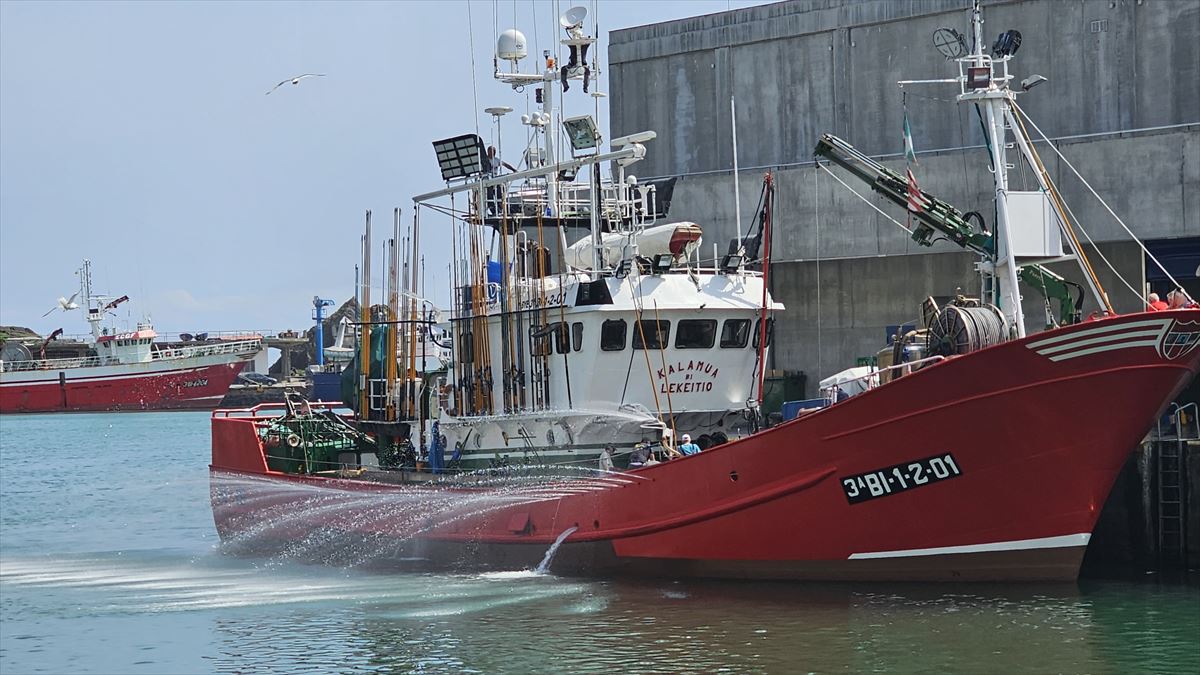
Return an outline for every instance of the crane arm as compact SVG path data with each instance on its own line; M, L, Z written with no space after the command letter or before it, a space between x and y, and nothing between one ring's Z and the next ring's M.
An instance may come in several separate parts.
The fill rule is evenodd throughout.
M917 224L910 237L921 246L932 246L936 233L990 261L995 260L995 244L993 236L980 228L973 227L964 214L951 205L921 190L922 197L929 203L925 209L910 212ZM861 152L845 141L831 134L822 134L813 155L825 158L843 168L868 185L876 192L902 208L908 209L908 179ZM1048 300L1058 300L1061 320L1067 323L1079 322L1084 295L1081 287L1040 265L1032 264L1018 267L1018 278ZM1070 290L1073 286L1079 293L1073 298Z
M956 208L928 193L921 191L929 206L925 209L910 213L917 222L911 238L921 246L932 246L935 233L939 233L960 246L971 250L989 259L994 259L994 239L989 233L976 231ZM820 137L813 155L822 156L846 170L870 186L872 190L907 210L908 184L906 177L890 169L859 151L847 142L831 134L825 134Z

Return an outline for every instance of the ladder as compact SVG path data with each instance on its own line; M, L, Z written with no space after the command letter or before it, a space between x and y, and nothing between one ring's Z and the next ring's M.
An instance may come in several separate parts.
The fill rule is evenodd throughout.
M1181 565L1187 564L1186 499L1186 488L1185 481L1188 443L1200 440L1200 421L1197 417L1197 403L1193 403L1182 407L1176 406L1170 417L1170 422L1167 428L1169 435L1164 436L1162 419L1158 422L1157 438L1158 530L1158 549L1160 562L1166 564Z

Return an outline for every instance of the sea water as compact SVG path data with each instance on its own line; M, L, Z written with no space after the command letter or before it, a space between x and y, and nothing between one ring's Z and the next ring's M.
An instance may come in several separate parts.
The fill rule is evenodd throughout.
M237 557L221 553L208 502L209 417L203 413L122 413L0 417L0 673L453 672L964 672L1200 672L1200 585L1184 582L1165 583L1150 575L1139 581L1091 581L1062 585L862 585L679 581L655 579L581 580L523 571L481 574L384 573L357 566L300 565L286 559Z

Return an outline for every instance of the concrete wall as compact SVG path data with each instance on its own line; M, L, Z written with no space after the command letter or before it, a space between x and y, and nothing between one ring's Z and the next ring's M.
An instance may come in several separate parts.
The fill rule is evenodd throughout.
M969 37L970 0L797 0L613 32L609 52L614 137L650 128L660 133L635 171L642 176L681 175L673 200L671 218L693 220L705 227L704 257L711 257L713 241L723 250L734 235L730 94L736 94L743 230L749 229L765 167L776 171L777 197L773 290L789 309L780 318L775 367L809 372L811 383L882 347L885 326L916 317L921 298L979 290L972 257L945 243L921 249L901 229L811 164L812 149L821 132L834 132L871 155L893 155L885 164L901 169L903 99L896 80L951 77L958 71L931 46L935 28L953 27ZM1021 105L1049 137L1061 140L1056 145L1136 233L1145 240L1200 235L1200 0L996 0L985 3L985 40L990 44L1003 29L1020 29L1024 41L1012 65L1018 79L1037 72L1051 80L1021 97ZM954 104L955 85L909 85L907 107L919 158L916 173L922 188L965 210L979 210L991 224L994 209L981 128L972 108ZM1142 276L1142 256L1116 223L1044 143L1039 152L1077 218L1112 263L1137 287ZM1137 293L1123 287L1094 253L1092 258L1118 311L1140 308ZM904 211L867 193L862 185L838 174L894 219L904 222ZM1042 302L1027 291L1024 304L1030 329L1040 326ZM1034 189L1033 175L1016 171L1009 177L1013 189ZM1055 270L1078 281L1074 265L1059 265ZM816 301L819 266L821 301Z

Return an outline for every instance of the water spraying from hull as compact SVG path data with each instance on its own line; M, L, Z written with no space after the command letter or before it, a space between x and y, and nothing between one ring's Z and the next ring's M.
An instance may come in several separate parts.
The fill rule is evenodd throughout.
M544 557L534 571L538 574L544 574L549 571L549 567L557 550L565 540L568 537L579 528L572 526L561 533L547 551Z

